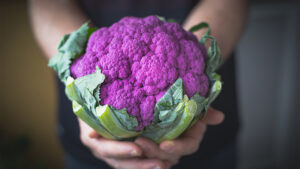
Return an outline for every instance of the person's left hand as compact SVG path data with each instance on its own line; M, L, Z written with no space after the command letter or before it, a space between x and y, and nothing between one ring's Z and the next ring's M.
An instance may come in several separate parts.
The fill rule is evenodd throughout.
M141 137L136 139L135 142L137 144L143 149L144 156L148 158L157 158L163 160L169 168L174 165L178 163L179 159L183 156L195 153L198 150L205 133L207 125L216 125L221 123L224 119L224 114L221 112L212 108L209 108L206 117L202 120L198 120L193 127L188 130L182 135L178 138L174 140L170 140L164 141L158 145L152 141L146 138Z

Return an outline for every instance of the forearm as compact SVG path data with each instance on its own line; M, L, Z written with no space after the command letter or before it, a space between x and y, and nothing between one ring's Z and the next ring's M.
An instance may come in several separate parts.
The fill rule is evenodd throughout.
M222 54L223 62L228 58L235 46L238 40L241 35L245 25L248 11L248 0L204 0L199 3L194 8L189 15L184 24L184 28L188 29L200 22L206 22L210 25L211 31L212 36L216 38ZM195 32L196 36L200 39L204 32L199 31Z
M57 47L60 40L64 35L73 31L82 25L87 19L86 17L77 5L73 0L29 0L29 10L34 34L40 46L48 59L55 55L57 51Z

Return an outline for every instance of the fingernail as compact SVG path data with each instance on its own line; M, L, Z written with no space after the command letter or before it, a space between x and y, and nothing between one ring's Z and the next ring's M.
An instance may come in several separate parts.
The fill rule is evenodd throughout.
M130 154L133 156L139 156L141 154L135 150L133 150L133 152L132 150Z
M152 169L161 169L161 167L160 166L156 166Z
M174 143L171 141L167 141L163 147L164 151L166 151L170 153L173 151L174 147Z

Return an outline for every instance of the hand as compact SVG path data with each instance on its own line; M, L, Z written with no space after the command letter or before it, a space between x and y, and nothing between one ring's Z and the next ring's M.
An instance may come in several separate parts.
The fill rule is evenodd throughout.
M104 138L99 135L91 128L85 123L79 119L80 133L81 142L91 150L95 157L104 161L112 167L118 169L165 169L166 165L163 161L155 158L141 158L142 154L143 154L142 150L140 146L133 142L120 141L110 140Z
M205 133L207 125L216 125L221 123L224 119L224 114L221 112L212 108L209 108L206 117L202 120L198 120L193 127L188 130L182 135L178 138L174 140L170 140L164 141L159 145L148 139L144 138L139 138L134 141L143 149L143 151L145 156L149 158L157 158L165 161L166 167L169 168L174 165L177 164L180 158L185 155L193 154L198 150Z

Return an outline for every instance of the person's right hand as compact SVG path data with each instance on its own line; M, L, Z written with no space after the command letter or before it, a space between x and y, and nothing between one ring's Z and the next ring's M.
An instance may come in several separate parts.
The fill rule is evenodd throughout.
M85 123L79 119L80 133L80 138L83 144L91 150L95 157L104 161L112 167L118 169L166 169L166 163L161 160L153 158L143 158L141 157L143 153L141 147L136 144L137 143L123 141L109 140L102 137L98 134L90 127Z

